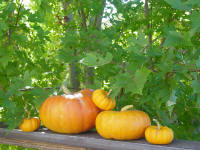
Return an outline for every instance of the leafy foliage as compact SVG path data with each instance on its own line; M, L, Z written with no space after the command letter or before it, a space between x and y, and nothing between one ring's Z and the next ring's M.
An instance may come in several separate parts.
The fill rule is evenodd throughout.
M35 150L37 149L30 148L26 148L18 146L14 146L10 145L0 144L0 150L5 150L9 149L10 150Z
M71 80L72 70L71 64L75 63L77 68L77 78L80 82L81 88L103 88L106 90L112 89L111 96L117 99L117 109L128 104L133 104L135 108L146 111L153 118L157 118L160 122L173 128L176 138L182 139L199 140L200 120L200 94L199 90L200 86L199 76L200 68L200 2L197 0L161 0L163 1L151 0L147 1L133 0L124 1L120 0L96 0L74 1L32 0L27 8L20 0L12 1L6 1L4 0L0 2L0 103L2 120L12 129L18 126L22 119L28 115L24 108L29 110L32 116L38 115L38 110L42 102L50 95L61 93L60 86L65 82ZM93 79L90 85L86 84L86 80L91 77ZM93 72L88 76L87 68L91 69Z

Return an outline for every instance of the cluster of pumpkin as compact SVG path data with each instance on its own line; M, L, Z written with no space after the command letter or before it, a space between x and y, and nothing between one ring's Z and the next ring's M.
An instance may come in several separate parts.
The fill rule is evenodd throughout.
M160 126L157 121L158 126L151 126L151 122L149 116L145 112L137 110L127 110L131 107L130 105L126 106L120 111L112 111L117 102L109 97L109 93L101 89L95 90L86 89L74 94L67 94L60 96L52 96L46 99L41 106L39 112L40 120L37 118L25 119L20 126L20 129L26 132L30 132L35 130L39 128L41 119L43 125L49 129L55 132L62 133L74 134L84 132L96 127L97 132L103 137L107 139L128 140L137 139L145 137L148 142L154 144L169 144L173 139L173 131L169 128Z

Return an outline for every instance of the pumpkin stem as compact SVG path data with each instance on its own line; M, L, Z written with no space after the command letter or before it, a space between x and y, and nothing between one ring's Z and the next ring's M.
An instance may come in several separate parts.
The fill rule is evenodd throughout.
M27 103L25 99L24 100L24 96L22 96L22 98L25 104L25 108L24 106L25 111L28 115L28 119L30 119L30 113L27 108Z
M157 119L153 119L153 120L157 125L158 130L160 130L160 124Z
M68 88L64 85L61 86L61 87L64 93L64 94L71 95L71 93Z
M133 110L133 105L127 105L123 107L122 106L121 111L132 110Z
M112 89L110 89L106 96L107 97L109 97L112 91Z
M28 119L30 119L30 112L27 110L26 110L28 115Z

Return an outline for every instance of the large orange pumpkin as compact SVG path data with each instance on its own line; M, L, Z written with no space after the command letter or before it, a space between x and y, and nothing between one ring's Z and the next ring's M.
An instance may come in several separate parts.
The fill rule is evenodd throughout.
M99 110L92 101L92 91L87 89L86 89L71 95L53 96L50 97L45 100L41 106L39 111L39 115L42 123L49 129L56 132L61 133L79 133L87 131L91 129L95 126L95 120Z

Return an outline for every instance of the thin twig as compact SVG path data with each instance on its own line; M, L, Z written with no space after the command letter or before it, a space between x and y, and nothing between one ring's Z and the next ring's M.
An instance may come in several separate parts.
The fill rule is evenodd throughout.
M144 5L145 13L145 19L147 22L147 30L149 33L149 43L152 44L152 35L150 31L151 25L152 27L152 22L149 22L149 7L148 0L145 0L145 7ZM152 11L152 6L151 9Z
M161 41L160 48L162 48L165 42L166 38L164 36Z
M60 87L42 87L44 88L40 87L30 87L26 88L17 90L20 91L26 91L35 89L40 88L44 89L45 90L58 89L60 89Z
M106 0L104 0L102 1L103 5L102 3L102 8L101 13L96 15L95 18L94 25L98 31L99 30L101 29L102 18L104 10L106 4Z
M19 6L17 14L15 26L17 26L18 22L21 9L23 1L24 0L22 0Z
M82 7L79 13L80 14L80 18L82 19L82 26L86 31L87 29L86 21L87 19L85 13ZM81 1L79 1L79 2L81 6Z
M11 43L11 38L12 30L13 29L9 28L8 35L8 47Z
M20 12L22 6L23 0L22 0L19 6L16 18L15 26L17 26L19 18ZM11 44L11 40L12 30L13 29L9 28L8 35L8 46Z
M56 89L60 89L60 87L30 87L26 88L17 90L20 91L26 91L33 90L39 88L46 90ZM69 88L67 89L74 90L74 88L67 87ZM80 88L80 90L81 90L81 89Z

